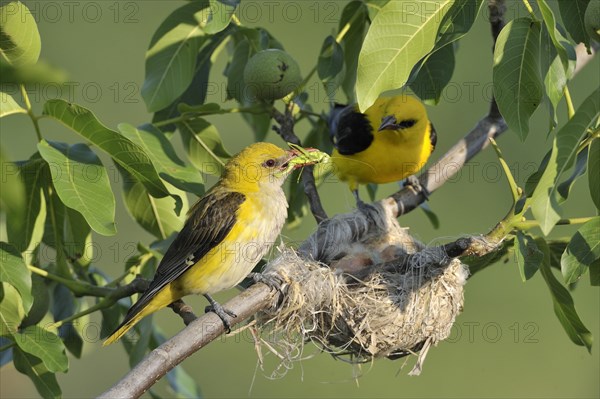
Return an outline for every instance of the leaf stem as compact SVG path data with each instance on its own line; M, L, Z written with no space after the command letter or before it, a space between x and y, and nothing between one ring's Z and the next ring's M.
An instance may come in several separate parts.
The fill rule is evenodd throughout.
M588 222L595 217L580 217L578 218L574 218L560 219L555 225L574 225L583 224ZM535 220L525 220L518 222L514 223L514 228L521 230L527 230L532 228L539 227L539 222Z
M39 125L38 120L39 119L33 112L32 106L26 90L24 85L20 83L20 90L26 107L26 111L33 123L37 138L40 143L43 139Z
M43 269L28 264L28 269L32 272L45 278L64 285L77 296L89 295L90 296L103 297L108 295L113 292L113 289L105 287L96 286L91 284L72 279L65 278L51 273Z
M565 85L563 90L566 103L567 106L568 118L571 119L575 113L575 111L570 93L570 92L567 85Z
M537 21L537 18L533 9L530 3L529 4L529 0L522 0L525 7L531 16L534 21Z

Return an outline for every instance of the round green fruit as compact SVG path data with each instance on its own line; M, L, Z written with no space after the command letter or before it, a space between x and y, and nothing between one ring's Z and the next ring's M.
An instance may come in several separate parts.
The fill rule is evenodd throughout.
M584 19L584 23L587 31L591 39L600 42L600 1L594 0L588 4L585 12Z
M268 49L256 53L248 62L244 70L244 80L249 96L264 100L272 100L281 99L296 89L300 84L302 80L299 67L296 61L287 53L281 50L275 49Z

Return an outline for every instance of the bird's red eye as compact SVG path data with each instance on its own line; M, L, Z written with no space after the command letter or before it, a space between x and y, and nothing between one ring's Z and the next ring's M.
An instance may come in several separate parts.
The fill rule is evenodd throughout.
M274 167L276 163L276 161L272 159L270 159L266 161L265 164L268 167Z

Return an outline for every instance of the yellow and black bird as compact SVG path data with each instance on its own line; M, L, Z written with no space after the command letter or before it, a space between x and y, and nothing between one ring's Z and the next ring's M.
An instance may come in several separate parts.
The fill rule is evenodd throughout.
M170 304L188 294L203 294L229 330L230 315L209 295L232 287L240 283L267 252L279 235L287 216L287 201L281 186L293 169L318 162L313 155L323 154L313 149L297 150L284 150L270 143L256 143L246 148L229 161L219 182L208 191L190 210L183 228L164 255L148 288L129 310L122 323L103 344L107 345L118 340L142 318Z
M424 105L414 97L406 95L399 95L390 97L380 97L364 113L360 113L355 105L342 106L336 103L329 118L330 134L334 147L331 159L338 178L348 184L355 197L359 208L365 204L359 198L358 189L360 184L374 183L379 184L402 180L415 174L424 166L435 147L437 139L436 133L428 117ZM418 180L414 179L408 184L417 185ZM418 190L424 190L420 187L414 187Z

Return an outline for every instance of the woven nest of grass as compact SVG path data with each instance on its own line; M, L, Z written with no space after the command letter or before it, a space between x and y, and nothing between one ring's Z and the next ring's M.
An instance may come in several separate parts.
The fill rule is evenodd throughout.
M343 215L324 226L298 251L280 247L281 255L266 267L264 274L282 282L283 300L255 316L260 330L269 332L269 349L276 350L279 359L294 361L302 352L302 345L308 341L314 342L333 355L357 363L384 357L393 359L411 354L419 356L411 374L419 374L428 349L449 336L451 328L463 305L463 288L468 275L467 267L458 260L448 258L442 249L428 248L411 237L407 229L401 228L394 217L379 207L374 230L362 235L356 233L356 226L364 223L366 227L370 222L360 214ZM318 251L306 251L311 247L319 247ZM318 252L319 262L311 259Z

